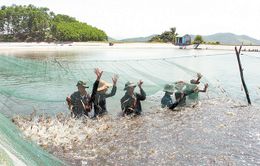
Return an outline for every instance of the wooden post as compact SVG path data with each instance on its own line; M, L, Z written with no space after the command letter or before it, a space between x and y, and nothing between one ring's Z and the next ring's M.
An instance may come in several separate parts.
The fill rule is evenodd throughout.
M246 94L247 100L249 105L251 105L251 102L248 91L246 84L244 80L243 71L241 64L240 57L240 53L242 48L242 44L239 49L238 51L236 46L235 49L235 50L238 62L240 73L242 83Z

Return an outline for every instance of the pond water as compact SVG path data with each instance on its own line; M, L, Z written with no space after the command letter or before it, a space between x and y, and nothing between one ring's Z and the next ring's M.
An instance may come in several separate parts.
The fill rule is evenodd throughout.
M1 53L0 58L0 103L1 113L9 117L19 115L12 119L23 132L25 137L30 139L69 165L260 165L260 106L260 80L259 73L260 57L259 53L242 53L241 58L245 78L253 105L248 107L244 92L242 88L237 61L234 51L204 50L182 50L171 48L117 48L113 47L103 48L83 48L68 50L61 49L45 51L41 50L29 51L12 51ZM76 84L78 80L86 80L90 86L94 83L95 75L93 71L97 66L105 71L101 79L111 82L111 77L115 74L119 75L118 90L115 96L108 99L107 104L110 116L95 120L86 119L80 120L70 119L65 101L65 97L76 91ZM200 94L200 101L174 111L165 110L160 108L160 100L163 95L162 91L164 84L180 80L188 81L196 76L197 71L203 74L201 89L204 83L209 83L208 93ZM143 88L146 92L148 97L143 103L143 115L136 118L115 116L120 112L120 99L123 95L124 84L129 80L136 82L140 79L144 80ZM4 134L4 139L8 138L11 150L11 144L15 149L17 144L8 131L16 131L12 125L3 121L0 129ZM60 161L48 156L46 161L55 165L64 165ZM31 117L23 117L35 110L38 114L45 113L49 115ZM39 150L35 145L32 149L30 143L23 146L37 154ZM49 116L60 112L65 115ZM31 152L24 152L26 156L31 156ZM44 163L40 159L34 159L39 163Z
M119 100L124 94L123 88L126 81L138 82L141 78L144 82L143 88L150 97L144 104L147 109L152 105L158 105L161 97L164 84L180 80L188 81L196 77L196 73L199 72L203 75L202 83L208 83L210 87L206 97L218 97L222 95L246 102L245 94L242 88L236 57L233 51L203 50L183 50L171 48L96 48L84 48L69 50L55 49L51 51L22 51L1 53L0 60L0 104L1 112L8 116L15 114L28 114L35 110L40 113L54 114L58 112L67 112L67 107L65 103L65 97L76 91L76 82L79 80L87 81L90 86L94 83L95 77L93 70L98 67L105 71L102 79L112 83L111 78L114 74L119 75L118 88L117 94L113 97L108 99L108 109L110 114L116 115L120 110ZM260 80L259 73L260 57L259 53L247 53L241 56L245 78L253 104L260 104ZM206 95L201 95L202 99ZM201 84L202 89L204 84Z

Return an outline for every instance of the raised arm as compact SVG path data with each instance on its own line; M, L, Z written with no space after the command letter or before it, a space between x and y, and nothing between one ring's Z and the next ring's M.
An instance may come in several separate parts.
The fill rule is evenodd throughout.
M96 77L96 81L100 81L100 79L103 73L103 71L98 68L95 68L94 71L95 72L97 79Z
M106 94L105 95L106 99L108 97L111 97L115 95L116 93L117 88L116 84L118 79L118 76L116 75L112 78L113 84L113 86L111 92Z
M195 84L199 84L200 82L200 80L202 77L201 73L197 73L197 79L195 83Z
M204 89L202 90L197 90L200 92L206 92L208 87L208 83L207 82L204 86Z
M90 102L94 102L96 93L97 91L98 85L101 77L103 73L104 72L99 69L97 67L94 71L96 75L96 77L97 77L95 82L93 86L91 97Z
M138 93L136 94L136 98L140 100L145 100L146 98L146 93L145 92L142 88L143 81L141 79L138 83L138 86L140 90L140 94Z

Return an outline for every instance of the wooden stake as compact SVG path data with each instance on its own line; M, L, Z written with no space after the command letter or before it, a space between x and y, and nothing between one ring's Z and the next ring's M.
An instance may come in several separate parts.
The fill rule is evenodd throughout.
M240 59L240 53L242 48L242 44L239 49L238 51L236 46L235 49L235 50L238 62L240 73L242 83L246 94L247 100L249 105L251 105L251 102L248 91L246 84L244 80L243 71Z

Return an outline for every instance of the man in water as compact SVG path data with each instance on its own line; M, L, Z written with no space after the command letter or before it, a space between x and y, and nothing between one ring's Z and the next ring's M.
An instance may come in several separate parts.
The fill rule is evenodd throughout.
M185 97L188 95L197 91L197 89L194 89L188 92L184 93L180 93L180 97L174 102L173 101L171 95L173 95L174 91L174 85L172 84L165 84L163 92L164 90L165 94L161 100L161 107L164 108L168 108L172 110L185 100Z
M203 90L199 89L198 85L200 84L200 80L202 77L203 76L199 73L197 73L197 79L194 79L190 80L190 83L187 83L183 81L179 81L174 83L175 85L175 90L176 88L177 92L175 92L175 99L180 101L179 105L184 106L186 103L186 97L187 95L189 99L194 100L198 100L198 96L199 92L206 92L208 87L208 84L206 83ZM183 97L183 94L187 94L185 95ZM182 100L179 99L182 98Z
M108 88L111 86L110 84L103 80L100 80L97 90L96 97L95 95L94 110L94 117L99 116L101 116L107 113L106 102L106 98L114 96L116 93L117 88L116 85L118 78L118 76L114 76L112 79L113 83L113 85L112 89L110 93L107 93Z
M100 69L95 69L95 73L97 77L97 78L93 86L92 92L91 96L86 90L86 88L89 88L89 86L87 86L86 82L80 81L78 81L77 85L78 91L74 92L71 96L66 98L66 99L74 117L79 118L84 115L88 116L88 113L91 111L92 107L92 103L93 103L95 99L95 95L97 91L98 85L101 77L103 73L103 71L98 70Z
M124 90L126 91L125 95L121 98L121 108L123 112L124 115L128 115L132 114L136 115L140 115L142 111L141 102L139 101L144 101L146 98L146 94L142 88L143 81L141 79L138 83L138 86L140 90L140 93L133 92L136 86L133 82L129 82L129 80L125 85L125 86Z

